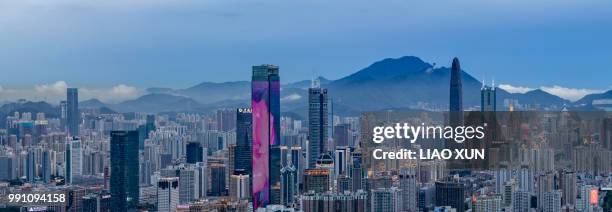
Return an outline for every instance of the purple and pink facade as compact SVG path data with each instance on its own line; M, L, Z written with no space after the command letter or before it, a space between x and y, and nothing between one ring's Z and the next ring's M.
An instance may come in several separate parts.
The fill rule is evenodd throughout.
M253 130L252 157L252 175L253 209L263 208L270 204L274 195L273 187L280 184L280 152L277 152L280 142L280 85L278 71L278 67L271 65L263 65L259 66L253 66L252 91L252 126Z

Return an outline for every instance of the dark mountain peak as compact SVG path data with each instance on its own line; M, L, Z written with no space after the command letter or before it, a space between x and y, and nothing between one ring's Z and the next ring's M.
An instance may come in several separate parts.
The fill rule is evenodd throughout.
M81 104L86 103L84 104L91 103L100 104L104 104L103 102L96 98L90 98L92 99L85 100L80 102L79 104Z
M529 91L524 94L535 95L551 95L551 94L541 89L536 89Z
M409 75L424 73L433 67L431 64L425 62L418 57L410 56L406 56L398 58L388 58L378 61L363 69L351 75L335 81L339 83L345 83L349 84L354 83L360 83L370 81L376 81L394 79L405 78Z
M386 58L380 61L374 62L373 64L366 68L366 69L371 68L384 68L390 66L396 67L399 66L412 67L431 66L431 65L425 62L418 57L412 56L402 56L404 57L396 58Z
M95 98L94 98L79 102L79 107L82 108L98 108L107 106L106 104Z

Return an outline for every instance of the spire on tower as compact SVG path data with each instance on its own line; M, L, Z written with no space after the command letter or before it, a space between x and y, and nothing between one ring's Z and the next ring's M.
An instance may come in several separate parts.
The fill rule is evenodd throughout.
M485 86L485 81L483 78L481 85L481 90L484 90Z

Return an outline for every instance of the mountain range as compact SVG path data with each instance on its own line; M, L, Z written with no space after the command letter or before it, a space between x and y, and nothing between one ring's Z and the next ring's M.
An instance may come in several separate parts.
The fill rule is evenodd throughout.
M388 58L374 63L348 76L335 80L331 80L321 77L317 78L322 88L327 88L333 104L334 111L339 114L357 114L362 111L396 108L418 108L425 107L442 109L447 108L449 92L450 72L450 67L437 67L414 56L406 56L398 58ZM96 99L92 99L80 102L80 108L99 108L104 107L120 112L146 112L150 113L169 112L207 112L216 108L248 107L250 103L250 81L235 81L218 83L205 82L183 89L161 88L148 88L146 94L135 99L113 104L106 104ZM510 93L497 87L497 107L502 109L503 99L513 99L522 104L536 105L549 108L559 108L572 105L587 105L596 99L612 99L612 90L599 94L591 94L575 102L571 102L567 100L538 89L523 93ZM305 115L307 110L308 89L312 83L310 79L296 82L281 85L281 111ZM462 78L464 108L472 108L480 105L480 92L482 83L463 69Z

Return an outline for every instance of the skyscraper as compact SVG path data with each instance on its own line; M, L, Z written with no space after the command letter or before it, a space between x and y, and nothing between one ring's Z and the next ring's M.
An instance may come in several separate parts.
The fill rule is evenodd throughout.
M234 201L243 200L247 200L250 195L250 187L249 183L250 181L248 173L245 172L247 171L239 170L235 170L231 176L230 177L230 183L229 188L230 200Z
M194 164L198 162L202 162L203 160L203 154L205 154L199 142L191 142L186 145L186 162L192 164Z
M543 173L537 176L537 203L538 211L540 211L544 210L546 195L554 190L555 182L554 183L555 178L554 173L550 172L546 172L548 173ZM559 201L559 206L560 204L560 200ZM559 198L560 199L560 195Z
M144 149L144 141L149 138L149 133L153 131L155 131L156 126L155 123L155 115L151 114L147 114L149 115L146 115L146 121L144 125L142 125L138 126L139 136L139 149L142 150Z
M0 155L0 180L10 180L14 179L15 171L14 167L14 163L13 161L15 160L12 155Z
M517 179L518 177L519 188L520 190L528 192L533 192L534 183L533 180L534 176L530 169L530 168L528 164L521 164L518 174Z
M381 212L393 212L402 211L401 195L401 191L395 187L390 188L383 188L373 189L371 196L372 200L371 201L372 211Z
M82 166L82 156L81 145L80 141L78 137L70 137L65 146L65 167L64 171L65 171L64 176L66 184L72 184L73 176L81 174Z
M207 196L208 188L208 173L207 160L205 157L204 162L200 162L196 163L196 167L195 167L199 177L198 182L198 183L200 187L198 196L201 198L203 198Z
M42 154L41 169L42 179L45 183L49 183L51 180L51 150L44 150ZM0 178L1 180L1 176Z
M78 89L76 88L68 88L67 91L67 99L66 114L68 133L72 136L78 136L79 134L79 128L80 116L78 106Z
M463 126L464 122L463 111L462 88L462 78L460 64L458 58L454 58L452 64L451 70L450 93L449 105L448 122L451 127ZM446 149L458 149L462 148L460 144L454 141L450 140L445 143Z
M67 119L67 101L60 101L59 108L60 106L60 118L60 128L62 131L66 131Z
M170 177L166 178L159 178L157 185L157 207L158 211L169 211L171 212L176 211L176 207L179 203L179 179L176 177Z
M334 174L336 178L340 175L345 176L349 174L348 170L349 164L349 159L351 155L351 150L349 147L343 146L339 146L335 149L334 156Z
M296 170L295 181L298 185L302 183L303 177L302 179L304 167L303 166L304 161L303 152L301 147L294 146L290 148L290 160L292 165L295 169Z
M197 169L193 166L182 167L182 168L178 170L179 182L179 192L180 190L179 199L179 204L186 204L194 201L199 199L200 190L199 181L199 173Z
M542 211L545 212L554 212L561 211L561 199L562 195L560 190L552 190L552 191L544 193L543 199L542 202Z
M486 196L479 196L473 204L473 211L476 212L497 212L501 211L502 206L501 199L499 196L488 196L484 195Z
M572 171L566 171L568 170L560 172L560 178L559 176L560 182L560 189L562 192L562 205L566 205L575 206L576 204L577 189L576 174Z
M294 197L298 194L298 185L295 177L297 172L296 171L295 167L290 163L286 166L284 166L281 170L281 187L282 185L281 194L281 204L285 205L286 206L291 206L295 201Z
M313 191L316 193L320 193L328 191L330 186L329 187L330 177L330 173L329 169L306 169L304 172L304 190L305 192L309 192Z
M515 192L512 194L512 211L515 212L529 212L531 207L531 198L530 192L524 190L520 190Z
M27 153L26 162L26 178L27 182L34 182L36 175L37 177L36 170L36 162L35 153L34 149L29 149Z
M418 192L419 190L417 182L416 172L414 168L401 169L399 176L399 189L401 189L402 207L403 211L417 211L418 207L417 203L418 201Z
M230 131L236 127L236 114L233 110L221 109L222 110L217 110L216 113L217 130L224 132Z
M441 181L435 181L435 206L450 206L455 209L459 212L464 212L464 186L456 179L449 177L447 177Z
M608 150L612 151L612 118L608 117L602 120L601 131L600 135L602 143L602 145L608 149Z
M308 168L314 168L317 159L324 153L328 134L328 100L327 89L323 89L318 85L317 81L313 81L313 85L309 89L309 114L308 112L309 129L308 140L309 138L308 149Z
M463 125L463 116L462 83L462 78L460 64L458 58L454 58L452 63L451 72L450 90L449 109L449 122L451 126L458 126Z
M494 112L496 111L496 91L494 83L490 86L485 85L483 81L481 92L481 111Z
M211 195L214 196L222 196L226 195L226 184L225 177L226 179L225 172L226 166L222 164L215 163L210 165L211 177Z
M253 203L253 209L256 210L261 207L265 207L269 204L274 204L280 201L280 142L280 91L279 68L273 65L252 66L252 118L253 140L252 145Z
M111 131L111 149L110 153L111 173L111 183L110 187L111 195L111 205L114 211L125 211L136 206L139 199L139 174L138 135L138 131Z
M235 164L234 170L230 171L240 170L245 171L248 175L252 174L251 153L252 133L252 115L251 108L237 108L236 119L236 141Z
M70 154L71 160L70 158L71 165L70 172L71 170L70 177L70 182L71 184L74 177L74 176L78 176L82 175L83 165L83 158L82 143L80 139L74 136L70 142Z
M343 123L345 124L339 124L335 126L334 125L333 136L334 146L349 146L349 132L350 126L351 125Z

